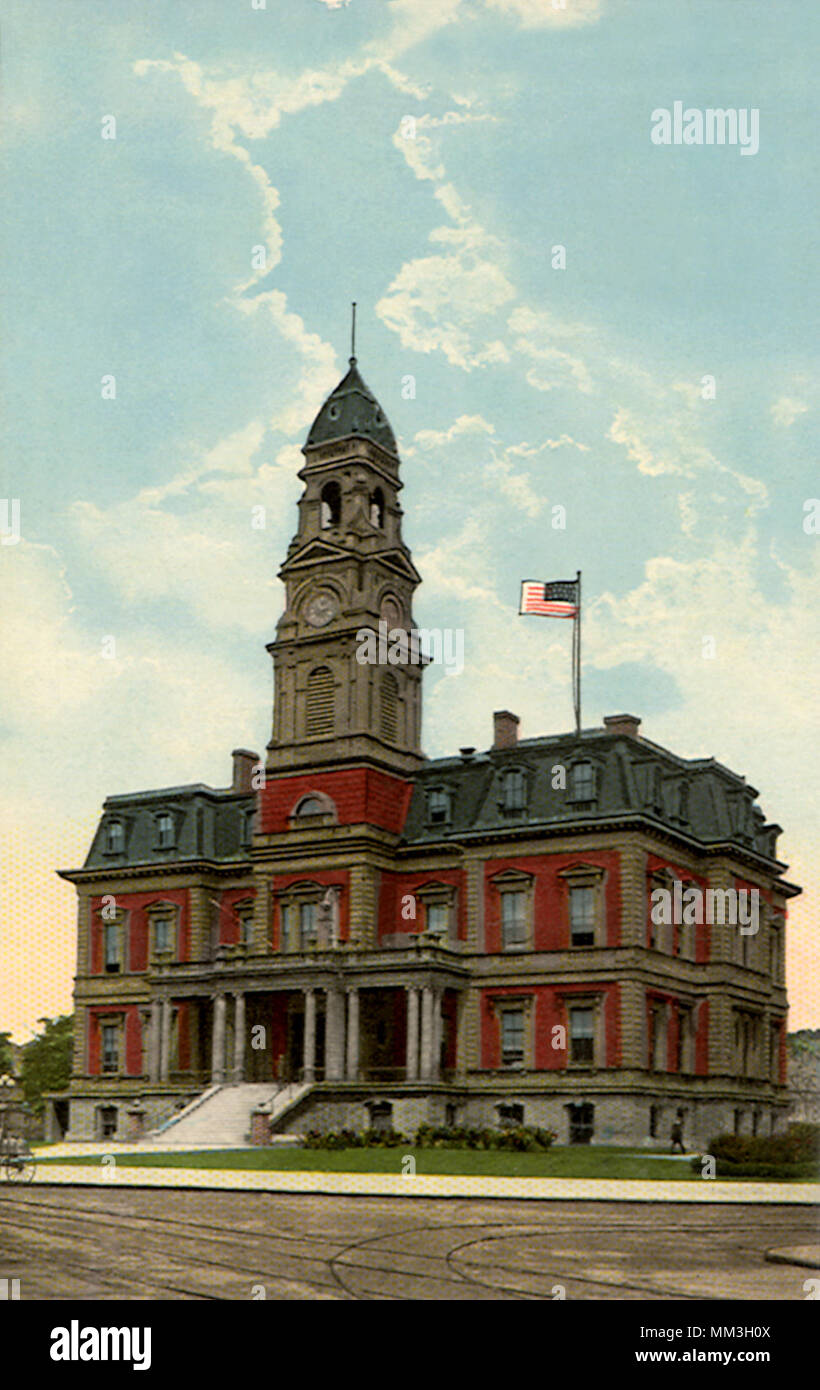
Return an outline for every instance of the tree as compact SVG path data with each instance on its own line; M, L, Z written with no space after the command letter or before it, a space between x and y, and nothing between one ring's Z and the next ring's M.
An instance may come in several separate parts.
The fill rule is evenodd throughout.
M25 1097L34 1114L41 1115L46 1105L43 1098L45 1092L65 1090L71 1076L73 1045L73 1015L52 1018L42 1018L37 1021L44 1026L43 1031L23 1048L22 1063L22 1084Z
M0 1075L10 1074L13 1066L13 1057L11 1045L11 1034L7 1031L0 1031Z

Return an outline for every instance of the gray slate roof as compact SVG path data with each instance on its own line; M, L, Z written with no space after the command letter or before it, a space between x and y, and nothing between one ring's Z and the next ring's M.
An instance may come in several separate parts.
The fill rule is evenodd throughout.
M713 759L685 760L648 741L594 729L571 735L521 740L511 748L431 761L418 774L402 841L408 846L479 835L493 835L519 827L561 827L624 818L651 820L667 830L705 845L729 842L775 863L779 825L767 824L763 811L755 805L756 790ZM514 768L525 772L525 805L519 812L504 809L504 775ZM593 764L594 796L588 801L573 797L573 765L583 760ZM451 818L448 824L432 824L429 813L429 794L435 787L451 791ZM553 786L555 766L566 767L566 789Z
M397 445L390 425L378 402L363 380L358 370L355 357L351 357L349 371L325 401L314 421L307 438L305 449L339 439L352 436L369 439L398 458Z
M203 784L192 785L108 797L104 803L103 814L84 865L84 869L103 868L113 871L128 865L175 865L186 862L243 862L250 857L246 837L246 815L254 809L256 795L215 790ZM166 848L160 848L157 819L163 811L171 814L174 825L174 844ZM121 854L107 850L108 826L118 821L123 827L124 848Z

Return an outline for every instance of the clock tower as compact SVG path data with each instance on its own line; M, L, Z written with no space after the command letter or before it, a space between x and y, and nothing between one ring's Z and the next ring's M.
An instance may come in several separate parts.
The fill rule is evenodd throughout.
M360 374L353 355L346 375L326 400L313 423L305 443L298 527L280 572L287 599L275 639L268 647L274 664L274 718L266 765L272 774L354 763L369 763L397 773L411 773L421 764L421 667L417 645L403 635L413 630L412 597L420 578L401 533L399 457L391 426Z

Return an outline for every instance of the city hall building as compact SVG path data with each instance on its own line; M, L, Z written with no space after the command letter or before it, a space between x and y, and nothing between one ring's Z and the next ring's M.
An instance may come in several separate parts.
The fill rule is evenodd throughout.
M273 728L265 755L237 749L229 788L195 784L109 797L85 865L64 873L79 897L75 1051L69 1093L51 1100L50 1130L76 1140L149 1134L243 1139L251 1133L390 1126L410 1134L418 1124L547 1126L564 1142L667 1143L678 1119L688 1148L719 1132L768 1133L782 1123L787 1105L784 949L789 884L777 855L778 825L767 824L751 785L712 758L685 759L643 737L636 717L616 714L580 733L522 738L513 712L488 713L488 746L427 760L421 744L423 661L414 636L385 650L384 634L414 629L412 602L420 578L402 536L398 453L391 427L351 358L349 371L323 405L305 441L297 529L281 569L286 605L270 646L274 675ZM653 890L698 890L724 902L756 889L760 906L756 932L708 920L655 921ZM375 660L363 659L363 629L374 634Z

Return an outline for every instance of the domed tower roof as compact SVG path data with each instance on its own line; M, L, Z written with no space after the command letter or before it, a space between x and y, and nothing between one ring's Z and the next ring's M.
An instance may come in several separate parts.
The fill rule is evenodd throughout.
M356 356L349 358L349 370L321 407L308 434L305 449L350 436L369 439L397 458L398 454L396 443L391 427L378 402L363 380L358 370Z

